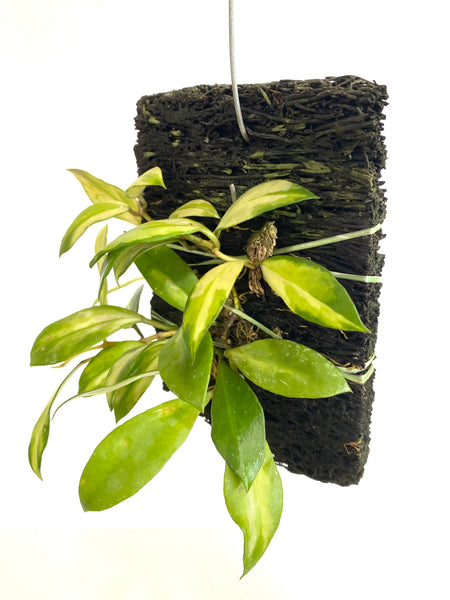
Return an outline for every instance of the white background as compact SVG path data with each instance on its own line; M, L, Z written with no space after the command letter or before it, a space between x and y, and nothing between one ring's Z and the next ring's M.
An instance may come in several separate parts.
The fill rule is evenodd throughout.
M385 130L389 156L386 179L389 213L384 227L386 262L377 353L376 397L373 415L371 452L362 483L349 488L322 484L281 470L286 502L280 528L259 565L241 582L242 533L229 518L221 494L223 465L210 441L208 425L198 423L185 445L153 482L133 498L106 513L83 513L77 498L78 477L93 448L114 425L103 398L83 399L69 404L56 416L43 464L44 483L38 480L27 465L27 444L34 423L63 374L51 368L29 368L29 350L36 335L48 323L89 305L96 295L96 272L88 268L96 232L88 232L69 254L57 259L61 234L88 202L67 168L81 168L124 188L137 177L133 152L135 103L143 95L203 83L229 83L226 0L127 0L2 0L0 13L1 84L1 260L2 282L1 395L0 592L9 600L28 598L52 600L277 599L421 598L448 599L450 595L447 572L449 555L448 433L450 417L446 350L448 333L447 242L449 222L448 147L448 55L443 2L359 1L236 0L236 46L238 81L251 83L353 74L388 85L390 97ZM156 384L148 405L160 403L162 397Z

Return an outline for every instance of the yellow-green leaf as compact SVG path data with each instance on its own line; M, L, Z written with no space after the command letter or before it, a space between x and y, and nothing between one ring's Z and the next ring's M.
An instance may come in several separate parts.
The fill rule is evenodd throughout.
M171 213L170 218L191 217L195 216L197 217L220 218L220 217L215 208L211 203L205 200L201 199L195 199L184 204Z
M186 341L192 355L194 357L204 335L219 314L233 287L235 282L246 262L243 258L223 263L209 270L196 284L187 301L182 326Z
M98 232L95 242L95 253L99 252L103 247L107 245L108 223ZM100 305L104 305L108 304L108 288L106 279L104 279L101 284L98 296L98 300ZM102 257L97 264L98 270L101 276L101 271L102 265L105 260L105 257Z
M143 373L158 370L158 355L165 341L156 341L145 345L141 348L132 349L121 356L110 370L106 379L106 385L113 385L122 381ZM153 377L147 377L138 380L107 394L108 402L114 411L116 421L118 421L128 414L153 381Z
M152 324L151 321L139 314L120 307L105 305L107 306L96 306L79 311L49 325L37 336L31 351L31 366L55 364L69 359L89 349L97 343L104 340L113 333L123 328L129 327L138 323L145 323Z
M49 436L50 426L50 413L56 399L62 389L68 381L73 375L87 361L83 360L67 375L58 387L48 402L35 425L33 429L28 449L28 457L30 466L38 477L42 480L41 469L41 465L43 453L47 445Z
M280 521L283 505L283 495L281 479L275 464L269 447L266 442L264 461L248 493L241 480L227 464L225 468L224 485L224 494L226 505L230 515L243 532L244 538L244 554L243 559L244 569L242 577L246 575L256 564L265 552L277 529Z
M106 386L106 381L108 373L111 368L123 354L134 348L140 348L144 347L144 342L128 340L126 341L121 341L114 345L101 350L99 353L92 357L81 374L79 381L78 394Z
M272 180L255 186L248 190L233 203L223 216L218 225L216 230L217 232L234 226L264 213L268 211L305 200L318 198L316 195L299 185L283 180Z
M270 257L261 263L261 267L264 278L276 294L280 296L291 310L309 321L323 326L350 331L369 331L362 323L355 306L346 290L326 268L309 260L293 256L280 256Z
M133 199L138 197L144 191L147 186L158 186L166 188L163 179L161 169L158 167L154 167L141 175L134 183L129 186L125 192L128 198Z
M141 225L121 235L98 252L89 265L92 266L104 255L108 253L113 252L138 244L149 244L159 245L163 242L169 243L184 236L200 232L210 237L212 234L205 226L195 221L187 219L167 219L163 220L153 221Z
M60 251L60 256L64 253L68 251L91 225L122 214L129 210L128 206L123 204L120 205L115 202L101 202L88 207L79 214L67 230L61 242Z
M111 507L134 495L156 475L185 440L192 428L199 412L190 405L178 399L174 399L136 416L114 429L95 449L81 476L79 488L80 500L84 511L100 511Z
M123 190L96 177L86 171L78 169L68 169L78 180L81 184L85 192L89 198L94 204L104 202L115 202L119 204L124 204L130 207L133 211L137 213L138 209L137 203L135 199L130 199ZM135 225L139 224L141 220L138 214L134 215L130 213L125 213L118 217Z

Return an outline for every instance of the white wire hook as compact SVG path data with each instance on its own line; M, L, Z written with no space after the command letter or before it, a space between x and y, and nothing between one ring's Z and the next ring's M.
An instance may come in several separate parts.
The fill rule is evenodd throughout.
M241 110L236 77L235 59L234 36L234 0L229 0L229 43L230 65L233 97L238 125L241 134L244 140L248 142L250 140L244 124Z

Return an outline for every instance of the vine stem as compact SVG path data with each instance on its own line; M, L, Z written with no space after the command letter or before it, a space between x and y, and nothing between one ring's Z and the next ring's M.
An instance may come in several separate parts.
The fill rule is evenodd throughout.
M275 339L282 339L281 335L275 333L264 325L251 317L244 312L234 307L230 306L226 306L227 310L232 312L238 316L246 320L254 325L271 337Z
M141 337L140 341L146 343L156 340L168 338L173 336L176 332L176 330L171 330L169 331L162 331L147 337Z
M234 257L223 253L218 249L214 248L212 251L213 254L224 261L228 262L232 262L240 259L236 258L238 257Z

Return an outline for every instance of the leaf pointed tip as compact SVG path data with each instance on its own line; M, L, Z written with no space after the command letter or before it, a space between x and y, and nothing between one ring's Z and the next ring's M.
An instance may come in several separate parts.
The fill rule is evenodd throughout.
M28 461L31 468L35 475L42 481L43 481L43 477L41 471L39 461L34 462L32 455L32 453L31 442L28 451Z
M41 469L36 467L36 468L31 465L31 467L36 476L42 481L43 481L43 477L41 471L39 470Z

